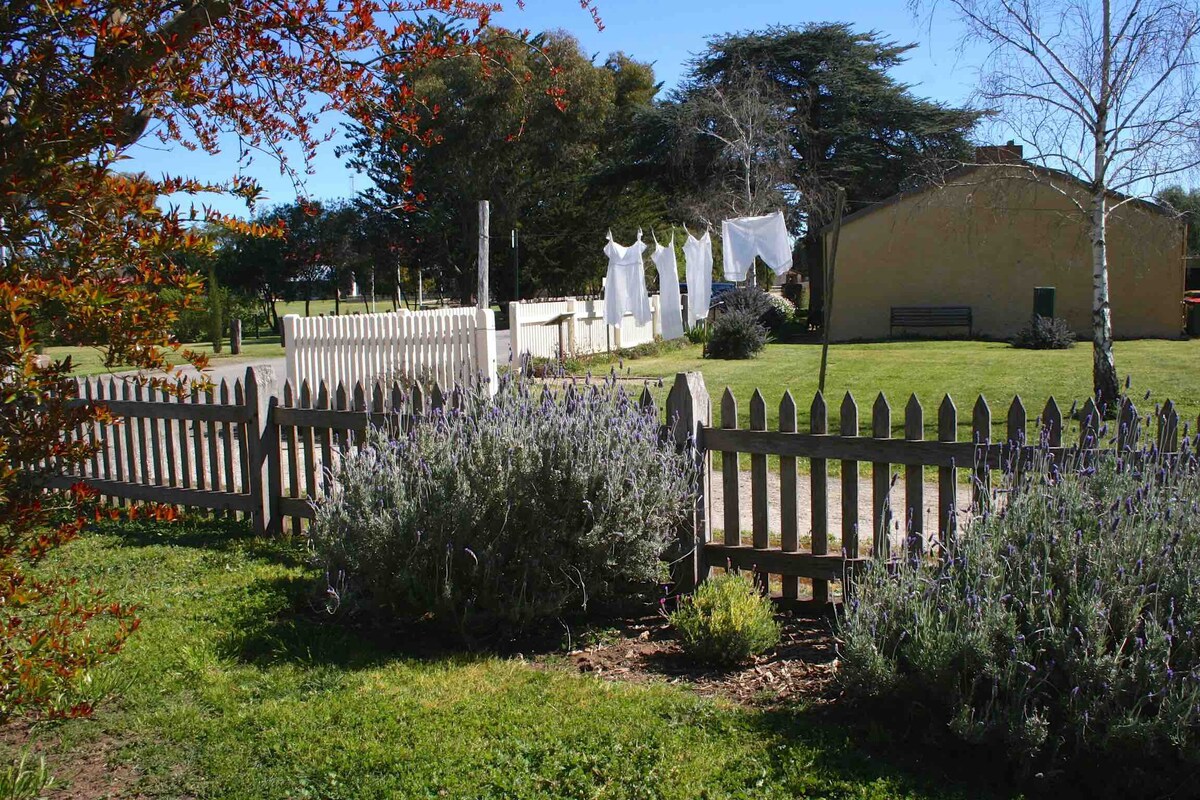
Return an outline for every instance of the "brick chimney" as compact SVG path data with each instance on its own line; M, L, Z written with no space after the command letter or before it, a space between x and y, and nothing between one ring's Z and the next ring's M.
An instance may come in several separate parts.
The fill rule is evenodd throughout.
M975 155L976 163L987 164L1020 163L1023 159L1023 146L1015 144L1014 140L1010 140L1004 145L981 146L976 148Z

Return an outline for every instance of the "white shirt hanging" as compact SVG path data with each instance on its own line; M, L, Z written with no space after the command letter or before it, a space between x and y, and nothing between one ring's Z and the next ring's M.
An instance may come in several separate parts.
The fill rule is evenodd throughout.
M677 263L674 245L674 235L672 231L671 243L664 248L654 236L655 249L651 257L658 272L661 325L661 334L665 341L682 337L684 333L682 314L682 305L677 270Z
M707 230L698 240L689 231L683 248L685 259L685 275L688 291L688 327L694 327L698 322L707 318L711 300L711 292L713 259L711 235Z
M605 310L604 314L606 323L619 328L630 313L638 325L648 324L653 316L646 287L642 259L646 246L642 239L642 232L639 228L636 242L628 247L614 243L610 230L604 251L609 260L604 292Z
M782 212L777 211L768 215L725 220L722 224L724 267L725 280L736 281L745 281L757 255L779 276L792 268L792 253Z

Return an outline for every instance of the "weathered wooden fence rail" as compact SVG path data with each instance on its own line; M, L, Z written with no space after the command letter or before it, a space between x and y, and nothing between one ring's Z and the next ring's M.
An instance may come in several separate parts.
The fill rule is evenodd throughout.
M1169 400L1145 418L1128 402L1120 409L1115 436L1102 438L1095 406L1089 402L1078 415L1064 415L1052 397L1033 420L1018 396L998 421L982 396L971 407L970 441L959 441L959 410L948 395L938 407L931 440L926 438L925 410L914 394L903 407L904 438L892 438L892 408L882 393L872 402L869 424L860 424L859 402L849 392L840 400L838 432L833 432L826 399L818 392L810 403L808 430L799 430L796 401L784 391L775 430L768 430L766 398L757 390L750 400L749 427L739 427L737 398L727 389L719 400L716 420L700 373L679 374L666 399L664 426L679 447L689 449L698 468L691 516L680 534L677 577L684 589L703 579L712 566L756 570L764 586L778 587L782 598L801 599L808 581L814 601L831 600L831 585L868 558L890 558L906 549L928 548L951 534L962 518L990 502L990 473L1038 454L1061 459L1097 450L1110 437L1118 448L1132 451L1141 436L1152 435L1157 458L1180 451L1180 421ZM352 387L285 383L282 398L273 395L270 370L248 368L245 379L181 397L116 379L81 381L78 403L103 403L112 419L80 427L71 436L97 445L94 456L67 475L53 464L25 465L52 488L66 488L82 479L114 503L151 502L250 516L260 534L287 528L296 534L314 514L314 502L328 492L342 454L361 444L369 425L401 431L436 409L459 403L458 395L378 382ZM713 453L720 453L720 466L713 469ZM1032 430L1039 440L1034 448L1028 442ZM647 389L641 403L655 403Z

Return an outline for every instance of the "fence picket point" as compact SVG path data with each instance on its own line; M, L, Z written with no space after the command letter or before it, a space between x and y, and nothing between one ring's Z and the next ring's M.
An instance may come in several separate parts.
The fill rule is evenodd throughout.
M812 458L810 462L810 512L811 529L810 533L811 551L814 555L828 555L829 546L828 503L828 465L826 459ZM822 393L818 391L815 395L810 407L810 433L824 436L828 431L828 410ZM829 582L823 579L812 579L813 600L817 603L829 603Z
M737 452L722 452L723 519L724 523L723 540L726 545L741 545L741 539L739 499L740 491L738 456ZM727 387L722 395L721 404L721 429L736 430L738 426L738 415L737 402L730 388Z
M972 420L972 439L977 452L973 476L973 505L977 511L985 507L990 499L990 474L986 459L982 457L991 446L991 411L985 397L980 393L973 409Z
M781 516L780 527L781 535L780 542L781 550L788 552L799 552L798 517L797 461L793 456L781 456L779 461L780 465L780 508ZM794 399L790 391L785 390L779 406L779 431L785 433L794 433L797 429L797 413ZM783 576L782 581L782 597L795 600L798 596L798 579L793 576Z
M234 458L235 436L234 426L230 423L224 423L222 434L224 438L222 445L224 470L224 490L231 493L239 492ZM220 405L227 406L231 404L230 391L227 379L222 379L220 386Z
M891 476L889 462L872 461L873 513L873 544L872 551L876 558L888 558L890 554L890 529L892 517L890 498ZM891 409L884 393L880 391L872 408L872 437L876 439L891 439Z
M939 539L943 548L948 546L956 531L957 519L957 469L952 467L938 467L938 477ZM957 442L957 409L950 395L946 394L939 408L938 417L938 439L942 442Z
M843 460L840 462L842 487L842 537L843 549L849 558L858 558L860 549L859 490L858 460ZM859 437L859 413L857 404L851 393L847 390L840 408L840 434L844 437Z
M1179 417L1174 403L1168 399L1157 414L1156 440L1159 451L1165 453L1172 453L1177 452L1179 445Z
M176 460L175 431L176 425L170 421L163 420L168 484L171 488L178 486L178 474ZM167 388L164 386L160 388L159 395L162 403L171 403L171 395Z
M906 465L905 470L905 495L906 501L905 530L909 553L915 557L923 551L924 537L926 533L924 521L924 468L919 465ZM905 410L905 439L909 441L924 441L924 429L923 408L914 392L910 397Z

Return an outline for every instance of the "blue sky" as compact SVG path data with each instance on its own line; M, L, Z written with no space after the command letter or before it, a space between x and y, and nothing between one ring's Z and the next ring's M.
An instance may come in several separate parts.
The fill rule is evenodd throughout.
M915 20L905 0L841 0L837 3L781 2L777 0L650 0L597 0L605 28L600 32L575 0L527 0L524 11L507 1L498 22L509 27L532 30L565 29L580 39L583 49L601 61L611 52L623 51L637 59L652 62L665 94L678 83L691 56L703 49L706 38L724 33L761 29L774 25L801 25L811 22L847 22L861 30L876 30L897 41L919 45L909 55L909 61L894 71L895 78L912 86L915 94L954 104L968 102L977 79L978 51L959 51L960 27L947 13ZM238 171L236 146L232 141L218 156L189 152L179 147L166 149L149 136L135 150L124 168L210 179L228 178ZM335 141L323 146L305 182L305 193L315 199L346 197L367 186L367 178L348 169L334 154ZM266 188L267 204L292 201L297 195L292 179L281 174L277 163L261 155L243 172L255 178ZM226 213L246 215L245 204L233 198L205 197L201 200ZM292 158L294 167L302 167L299 157Z

